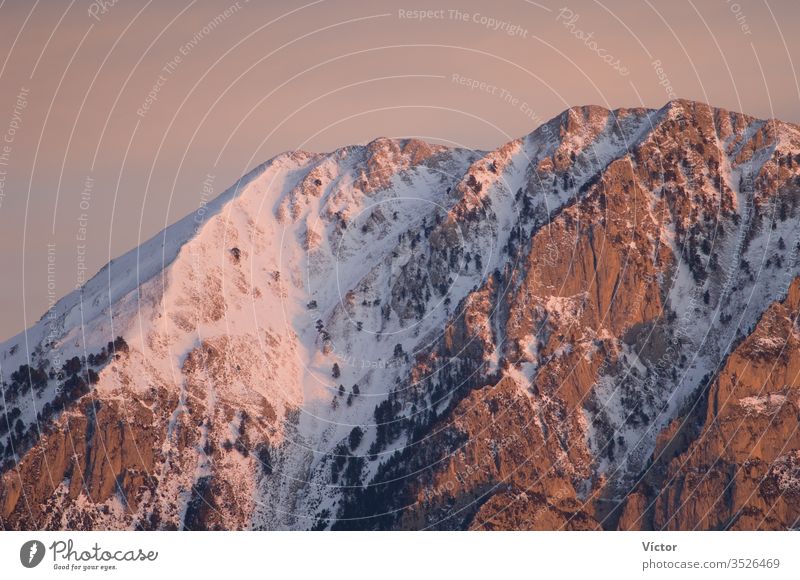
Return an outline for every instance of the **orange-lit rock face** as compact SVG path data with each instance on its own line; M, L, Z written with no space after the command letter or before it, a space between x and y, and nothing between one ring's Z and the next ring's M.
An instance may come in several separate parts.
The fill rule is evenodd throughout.
M84 528L95 518L104 518L107 514L99 507L112 498L116 498L124 508L116 514L120 519L116 527L127 527L131 523L124 512L137 509L139 502L147 501L150 494L157 489L157 480L152 473L160 458L158 445L164 433L152 427L159 424L147 403L160 407L157 395L153 400L125 403L85 400L72 412L60 420L25 457L12 477L5 477L6 488L2 492L2 518L10 528ZM74 503L82 496L95 507L78 508Z
M785 529L793 527L800 516L798 497L800 490L800 434L797 429L800 397L800 332L796 323L800 305L800 279L794 279L785 300L771 304L754 329L729 356L722 370L710 386L706 413L695 413L702 423L695 437L682 445L682 453L667 449L661 460L666 467L660 489L646 489L629 502L621 526L627 528L651 527L659 529Z

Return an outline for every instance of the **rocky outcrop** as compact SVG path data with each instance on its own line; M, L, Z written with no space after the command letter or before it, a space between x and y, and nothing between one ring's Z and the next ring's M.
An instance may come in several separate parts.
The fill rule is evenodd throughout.
M159 408L164 411L167 395L163 392L154 392L138 401L110 402L86 397L75 410L65 414L22 460L11 477L6 475L0 497L4 527L30 529L91 529L101 522L112 527L160 527L162 515L152 512L149 521L135 522L127 514L138 511L140 504L147 501L157 488L156 466L162 460L160 443L165 434L158 426L156 414ZM83 509L77 509L78 500L87 503Z
M800 279L794 279L785 300L771 304L751 333L731 353L720 373L711 383L699 429L692 440L674 449L666 447L655 450L655 473L647 475L648 481L627 501L619 525L626 529L794 529L800 515L800 434L798 427L800 408L800 331L796 322L800 309ZM668 439L677 440L680 429L689 430L689 425L671 429ZM684 418L684 422L697 418L697 413Z

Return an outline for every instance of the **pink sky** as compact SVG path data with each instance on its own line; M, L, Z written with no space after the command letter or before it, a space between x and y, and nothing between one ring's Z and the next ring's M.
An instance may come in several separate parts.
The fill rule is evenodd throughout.
M792 58L799 55L800 5L790 0L745 1L537 2L533 1L422 3L327 1L305 2L149 2L129 0L102 3L16 0L0 6L0 214L3 249L0 258L0 338L10 337L42 316L51 298L59 298L104 264L198 207L209 174L217 194L255 165L286 149L326 150L383 136L413 136L459 146L488 149L525 134L569 106L585 104L659 107L676 95L759 116L800 122L800 93ZM432 12L422 15L413 12L423 6Z

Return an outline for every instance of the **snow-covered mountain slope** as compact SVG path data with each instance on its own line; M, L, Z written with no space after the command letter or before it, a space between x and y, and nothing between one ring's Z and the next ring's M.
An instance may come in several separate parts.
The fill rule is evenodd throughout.
M0 522L7 528L248 528L293 529L425 527L543 528L612 526L619 512L611 508L638 482L661 432L705 388L735 344L798 274L796 233L800 131L793 126L677 100L659 110L574 107L528 135L490 152L453 149L412 140L383 139L325 154L287 152L256 168L215 200L104 268L81 289L63 298L35 326L0 346L2 381Z

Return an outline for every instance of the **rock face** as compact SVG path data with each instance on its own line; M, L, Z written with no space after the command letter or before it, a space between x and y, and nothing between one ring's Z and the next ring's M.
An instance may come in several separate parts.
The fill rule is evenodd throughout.
M800 365L796 319L799 304L800 128L685 101L675 101L658 110L573 107L528 135L489 153L452 149L411 140L384 139L327 154L287 153L257 168L221 196L105 269L79 291L64 298L32 329L0 346L4 394L0 428L0 522L5 529L103 529L789 529L797 526L800 486L797 375Z
M800 331L796 320L800 309L800 279L794 279L784 300L770 305L752 332L731 353L718 376L711 382L707 396L690 416L676 419L671 441L683 440L678 447L657 449L654 457L658 464L651 477L628 501L620 522L622 528L689 529L793 529L800 518L800 422ZM692 439L680 437L680 430L696 430ZM699 418L699 425L691 424Z
M53 432L45 435L18 466L16 476L7 478L2 509L9 527L28 526L73 529L91 526L96 519L108 518L112 504L118 511L113 515L121 520L117 525L124 526L126 512L137 510L139 505L156 486L152 473L156 465L157 445L163 434L147 427L157 423L145 400L132 402L123 409L116 402L107 404L85 397L78 406L60 419ZM74 508L80 498L98 506L96 510ZM128 432L138 434L135 446Z

